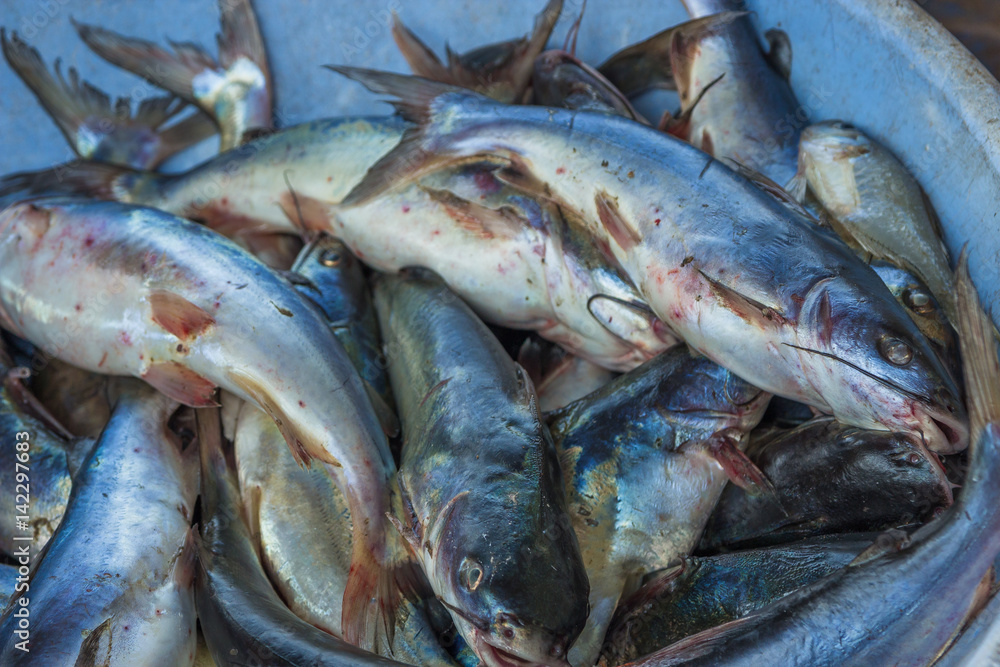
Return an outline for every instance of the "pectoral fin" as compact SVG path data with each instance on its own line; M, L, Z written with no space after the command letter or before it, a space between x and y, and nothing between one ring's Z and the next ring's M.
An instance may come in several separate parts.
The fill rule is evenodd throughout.
M183 404L193 408L210 407L218 407L219 403L215 400L214 395L217 385L186 367L174 361L152 363L141 378L165 395Z

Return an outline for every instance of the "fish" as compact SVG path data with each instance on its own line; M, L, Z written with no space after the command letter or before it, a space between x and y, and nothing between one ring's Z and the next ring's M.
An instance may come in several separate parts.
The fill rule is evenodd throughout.
M36 353L34 358L37 362L36 370L31 376L31 390L56 421L63 425L73 436L96 439L112 414L108 393L109 376L83 370L53 357Z
M731 158L763 174L783 187L796 175L799 136L807 121L807 108L799 104L788 82L791 54L786 37L779 31L768 31L771 51L765 54L747 12L741 11L743 3L728 0L704 2L696 0L684 2L695 19L657 34L612 56L597 69L626 95L633 96L655 86L676 89L680 97L681 111L670 123L660 123L662 127L718 159Z
M130 171L92 163L71 165L38 173L15 175L6 180L7 196L22 200L27 193L70 187L74 193L153 207L203 223L237 241L262 234L326 231L341 239L360 260L379 271L393 272L408 266L425 266L435 271L487 321L511 328L534 330L582 357L613 370L628 370L678 341L674 333L647 308L620 266L592 242L579 223L559 207L535 200L493 178L492 167L470 165L426 179L391 198L381 199L367 206L341 210L339 204L370 166L399 142L407 125L394 118L347 118L317 121L278 132L221 155L182 175L169 175Z
M951 322L957 318L949 253L941 237L935 214L918 183L903 164L886 148L850 124L835 120L814 124L803 130L799 145L798 178L828 212L834 229L869 260L884 260L912 272L929 288ZM802 184L795 189L802 193Z
M337 637L341 636L342 600L351 564L352 528L350 510L346 500L327 470L319 467L301 468L283 442L283 438L273 421L257 408L244 403L239 414L235 433L234 452L244 515L253 541L260 546L260 562L281 598L295 614L312 625ZM391 646L380 647L380 654L414 664L442 667L449 667L455 664L438 640L439 633L428 617L428 607L433 599L408 597L401 601Z
M367 666L394 666L404 664L369 653L311 625L291 611L277 594L261 564L248 527L244 520L236 473L229 462L231 454L223 449L218 409L205 409L197 412L197 428L200 445L202 522L198 552L195 594L198 616L209 651L217 664L313 665L330 667Z
M7 446L0 475L0 489L12 501L11 511L5 512L0 520L0 551L11 557L18 553L26 537L35 549L42 550L60 524L70 496L73 477L93 443L90 439L75 438L52 416L24 384L29 372L24 367L15 367L5 351L0 347L0 434ZM31 442L26 456L16 449L16 442Z
M544 414L563 407L599 389L615 378L617 374L580 357L567 353L559 347L545 344L536 339L529 338L523 344L518 354L518 362L528 373L535 385L539 408Z
M981 583L1000 550L1000 513L996 512L1000 491L1000 373L991 320L982 312L963 254L955 279L959 317L956 323L962 354L972 438L969 449L970 469L961 493L951 508L910 535L900 532L885 533L851 564L788 595L755 613L687 638L630 664L635 666L763 664L804 665L926 665L938 658L961 628L980 593Z
M952 486L940 461L917 439L905 434L863 430L843 425L830 418L813 419L794 429L751 443L746 453L774 486L777 494L773 497L750 496L737 488L727 487L710 517L699 550L711 553L721 548L734 549L786 542L811 536L835 533L877 531L920 523L931 519L953 503Z
M957 378L960 373L960 367L957 342L954 335L954 329L940 304L924 283L913 273L890 263L882 261L873 261L870 265L883 281L897 300L901 304L924 334L937 350L939 355Z
M64 518L41 555L30 542L23 544L28 557L18 562L35 561L29 581L20 581L1 618L0 658L5 665L28 664L193 665L196 645L196 617L194 599L194 532L190 525L199 486L194 447L181 452L179 440L167 428L167 421L178 405L175 401L134 380L122 388L110 422L77 473ZM28 617L30 629L25 630L19 619Z
M2 564L0 567L0 600L5 606L10 597L14 595L19 576L27 578L28 570L25 565L24 575L20 575L19 566L11 564Z
M541 419L531 381L474 313L429 270L411 269L399 274L381 276L374 286L374 300L389 354L389 375L404 429L399 475L406 513L393 521L420 563L436 596L450 612L462 636L486 666L533 665L567 667L566 655L586 619L588 583L577 541L567 517L556 451Z
M129 71L168 91L201 109L214 120L220 131L220 150L226 150L240 145L253 137L270 132L273 128L273 88L267 54L252 5L250 0L218 0L222 31L217 37L219 55L216 59L199 46L190 42L172 42L173 52L145 40L123 36L107 29L74 21L74 26L84 43L99 56L114 65Z
M995 664L1000 656L1000 596L996 596L995 584L990 592L990 596L985 605L968 624L943 656L934 663L935 667L963 667L967 665L981 665Z
M71 66L68 71L69 80L63 77L59 60L54 65L55 76L47 70L37 49L31 47L15 32L8 37L0 28L0 44L6 61L35 95L42 106L60 129L72 149L81 158L141 169L154 169L168 158L217 133L215 126L205 114L196 113L177 119L187 108L187 104L173 95L143 98L134 113L129 99L120 97L113 103L108 95L90 83L80 79L77 70Z
M849 564L872 543L872 536L858 535L826 540L813 540L707 557L688 557L679 565L662 571L645 581L642 587L618 608L604 644L599 665L619 665L632 661L691 635L741 617L766 606L787 594Z
M532 77L533 101L537 104L572 109L581 109L617 115L644 123L649 124L634 108L626 97L599 72L576 56L576 41L583 12L583 8L569 32L563 48L548 50L538 55L534 62Z
M532 33L527 37L483 46L463 54L456 54L446 45L447 65L443 64L430 48L402 23L397 16L393 14L392 37L414 74L478 91L503 103L517 103L524 99L532 79L532 66L537 56L543 51L562 10L563 0L549 0L536 19Z
M299 462L329 466L350 505L355 522L353 569L344 600L344 633L349 642L370 645L377 641L377 617L390 617L398 586L413 567L401 541L384 518L398 494L394 493L395 463L358 373L316 309L305 302L286 280L233 243L205 227L157 210L109 202L57 198L31 200L0 212L0 325L52 355L91 372L139 377L190 408L218 405L213 394L217 386L263 409L275 421Z
M365 276L360 262L340 239L321 232L302 249L289 271L304 279L295 286L299 292L318 307L359 374L387 407L392 405L378 324Z
M573 666L592 665L598 656L609 623L630 579L673 565L695 548L703 527L728 479L742 476L740 449L746 445L748 433L762 417L770 396L703 357L695 357L682 345L619 377L587 397L549 415L549 426L561 461L570 519L580 544L590 583L590 613L583 633L568 655Z
M383 199L411 182L454 163L471 160L494 160L501 179L577 213L598 248L603 244L633 282L642 299L671 332L699 352L767 392L802 402L858 427L919 433L933 451L950 454L967 446L968 431L957 384L919 330L878 277L835 234L821 228L776 193L768 192L688 144L634 122L604 114L523 106L502 106L474 93L417 78L338 66L336 70L380 93L395 96L404 115L416 124L392 151L378 161L340 204L345 209Z

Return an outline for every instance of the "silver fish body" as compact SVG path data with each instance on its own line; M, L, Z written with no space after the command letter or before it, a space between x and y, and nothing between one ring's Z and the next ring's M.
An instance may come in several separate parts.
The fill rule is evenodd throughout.
M319 314L285 280L231 242L204 227L158 211L115 203L66 200L39 200L7 209L0 216L0 252L4 268L0 281L0 309L3 325L55 356L90 371L139 377L190 406L212 405L215 385L261 407L275 420L296 456L303 462L315 458L330 466L351 505L356 522L354 584L381 590L375 597L391 595L392 564L405 560L404 546L386 528L385 514L392 502L395 464L357 372ZM368 594L345 593L345 598L367 606ZM366 624L366 614L350 614L351 621ZM50 262L61 266L59 274L50 271ZM315 372L316 360L322 360L323 372Z
M956 316L949 257L920 186L902 163L887 149L854 127L838 121L828 121L808 127L803 131L799 148L799 171L811 191L828 212L838 233L872 258L886 260L913 272L926 284L953 322Z
M967 432L957 386L924 337L877 276L836 237L736 173L683 142L617 116L534 107L503 107L470 93L389 73L339 68L376 91L404 97L401 109L423 125L373 168L343 204L362 206L421 176L458 161L489 158L505 164L502 177L579 214L597 244L606 244L656 315L690 346L769 392L809 404L859 427L920 432L934 451L953 452L966 446Z
M265 664L279 666L314 665L328 667L344 667L360 665L397 666L403 664L373 655L311 625L294 614L276 593L262 566L241 510L241 501L235 472L231 470L221 444L221 430L218 420L199 415L199 439L201 443L202 477L202 531L197 568L196 593L198 616L209 651L217 663Z
M77 475L64 519L48 544L43 558L33 571L28 587L17 590L30 609L30 653L16 648L19 601L11 600L0 622L4 630L1 652L4 664L88 664L131 665L192 664L195 656L196 624L193 587L194 545L190 524L198 487L197 467L190 450L182 454L176 437L167 431L166 422L177 403L137 383L120 398L110 422Z
M575 537L566 515L556 455L538 412L530 380L471 311L438 277L420 269L384 277L375 284L375 301L390 357L390 376L404 431L400 483L410 512L398 520L440 601L449 609L462 635L486 665L496 667L513 663L566 666L566 652L585 624L588 584Z
M684 346L664 353L639 368L616 379L594 393L550 415L550 425L562 463L569 510L590 580L590 614L584 634L569 654L574 666L594 664L612 615L629 579L669 566L690 554L729 477L709 451L713 438L724 437L743 448L750 429L760 421L770 396L703 357L695 359Z
M435 271L486 320L511 328L530 329L603 366L617 370L630 369L677 340L643 305L638 310L632 305L643 300L611 254L593 246L576 221L566 219L566 212L526 195L495 178L492 165L468 166L438 175L367 206L341 209L339 204L369 167L399 142L407 125L394 118L345 118L312 122L267 135L178 176L116 170L94 164L8 178L11 202L33 191L48 192L72 185L88 194L149 206L202 222L227 236L246 240L264 232L326 231L341 239L361 261L380 271L393 272L408 266L425 266ZM599 300L598 321L590 310L593 296L612 297Z
M748 14L729 10L742 9L742 3L731 2L711 3L687 2L693 21L668 29L616 54L600 67L601 72L631 96L649 85L675 87L681 99L681 112L670 131L712 156L736 160L783 186L795 177L799 135L807 120L787 80L787 72L778 71L763 50Z

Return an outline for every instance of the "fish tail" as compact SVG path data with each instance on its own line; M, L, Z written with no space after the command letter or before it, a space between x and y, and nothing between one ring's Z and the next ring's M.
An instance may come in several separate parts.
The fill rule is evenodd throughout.
M395 531L378 531L391 541L381 549L371 543L362 521L355 521L354 526L353 554L343 599L341 626L345 641L367 650L385 654L393 642L397 611L407 597L420 586L421 576L418 565L401 544L402 540Z
M224 67L228 68L241 58L246 58L255 64L270 83L270 76L268 58L256 16L250 0L219 0L221 32L217 37L220 63Z
M0 178L0 198L19 196L27 199L32 197L53 194L80 195L101 199L127 202L134 187L140 182L149 181L155 185L160 181L167 181L171 177L136 171L130 168L101 162L73 161L38 171L14 173Z
M969 274L967 253L963 250L956 272L955 286L957 306L956 326L959 334L971 432L974 438L983 432L989 424L1000 424L1000 366L994 334L994 324L981 307L978 294Z
M130 166L153 168L171 155L215 133L214 127L199 113L165 129L160 129L185 109L186 104L174 95L145 98L133 114L129 100L120 98L112 102L110 96L87 81L81 80L75 68L68 68L68 79L62 75L60 59L54 62L54 74L47 69L37 49L30 46L15 32L9 37L0 29L0 41L5 58L10 66L33 92L43 107L57 125L74 151L83 158L92 158L97 154L118 156L141 153L142 146L125 145L136 142L136 130L144 128L151 134L159 134L162 141L155 155L144 157L141 162ZM124 126L129 126L128 140L124 140L114 132ZM98 145L92 143L95 132L103 136ZM90 128L93 132L80 132Z
M436 81L447 83L454 83L452 76L448 70L426 44L401 22L397 15L393 12L392 36L399 50L410 67L411 71L416 75Z
M172 43L175 52L171 52L149 41L127 37L106 29L73 21L78 33L87 46L99 56L115 66L126 70L146 79L150 82L173 93L190 102L196 102L193 86L193 78L206 70L215 70L219 67L215 59L198 46L190 43Z

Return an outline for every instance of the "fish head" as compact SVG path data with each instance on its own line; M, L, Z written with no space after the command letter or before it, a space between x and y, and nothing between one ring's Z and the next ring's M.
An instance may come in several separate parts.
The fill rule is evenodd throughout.
M589 586L575 534L564 511L553 511L561 502L536 496L532 499L510 498L510 502L492 503L482 508L467 495L458 500L440 537L434 556L435 587L441 600L450 611L461 633L487 667L522 667L526 665L548 665L565 667L569 647L583 629L587 617ZM537 506L530 519L516 520L526 514L510 504L523 502ZM501 527L491 531L488 526Z
M958 369L958 352L952 327L939 303L925 284L911 272L888 263L879 261L871 263L871 268L877 273L891 293L911 317L920 330L937 349L945 364L952 369Z
M321 234L305 246L300 252L291 268L291 272L303 278L302 290L310 300L321 308L331 325L345 324L353 317L366 301L366 286L360 262L342 241L328 234Z
M870 153L873 149L873 144L867 136L855 127L845 122L834 120L810 125L803 130L800 139L800 152L819 162L837 162L843 160L849 160Z
M855 162L875 149L870 139L851 125L838 121L828 121L804 128L799 141L798 166L798 176L806 179L827 210L836 217L849 216L860 204L855 175Z
M697 430L712 433L726 429L735 429L740 432L747 432L758 423L771 398L770 394L750 384L721 366L704 357L692 357L687 351L678 352L686 357L662 386L666 389L657 399L658 407L687 421L692 420Z
M817 408L823 405L841 421L864 428L906 432L918 436L932 452L947 453L961 451L968 443L967 415L955 380L921 332L877 279L861 281L859 275L850 280L839 275L820 280L806 293L796 330L797 344L788 345L797 350L803 373L818 395Z
M921 521L932 515L937 510L950 506L953 501L952 488L943 465L937 455L927 449L920 439L910 434L881 431L869 431L850 428L842 431L838 437L846 441L843 451L856 459L850 469L870 477L869 484L885 493L897 491L900 495L897 502L885 502L890 506L909 507L913 505L915 494L920 505L912 520Z

